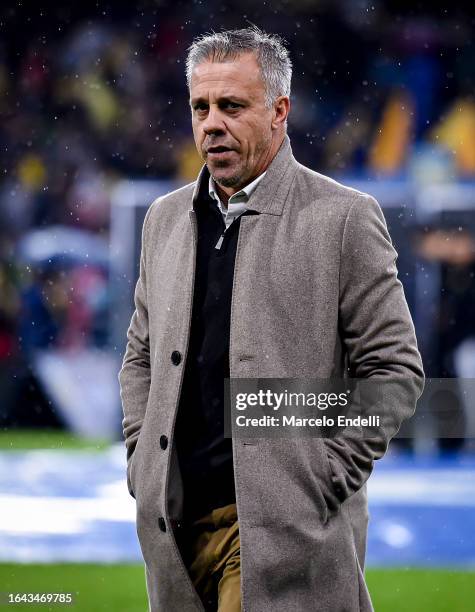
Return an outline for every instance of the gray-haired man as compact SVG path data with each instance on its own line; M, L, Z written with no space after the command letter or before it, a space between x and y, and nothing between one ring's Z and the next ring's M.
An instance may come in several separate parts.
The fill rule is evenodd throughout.
M227 439L223 434L224 378L312 378L401 376L410 381L398 398L396 411L398 423L412 414L423 385L423 373L414 330L395 265L396 258L379 205L370 196L346 187L296 162L285 128L290 107L291 62L281 39L254 28L204 35L192 44L186 63L195 143L205 162L196 181L155 201L148 211L143 226L141 265L127 347L120 378L128 463L128 487L137 502L137 530L145 562L150 611L157 612L216 610L222 612L357 611L373 609L363 576L368 515L366 485L374 460L384 455L391 436L383 432L373 440L345 438Z

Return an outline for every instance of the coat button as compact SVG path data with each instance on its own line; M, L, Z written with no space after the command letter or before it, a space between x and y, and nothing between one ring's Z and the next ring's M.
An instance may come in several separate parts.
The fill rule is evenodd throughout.
M168 444L168 439L166 435L161 435L159 441L161 449L164 450L167 448Z
M175 350L171 354L171 360L174 365L179 365L182 359L182 356L180 352Z
M159 517L158 522L159 529L163 532L166 532L166 525L165 520L163 517Z

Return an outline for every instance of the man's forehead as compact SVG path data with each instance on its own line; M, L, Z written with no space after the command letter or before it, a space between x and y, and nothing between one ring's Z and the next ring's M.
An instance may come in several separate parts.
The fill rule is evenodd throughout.
M190 100L191 102L195 102L199 100L208 100L208 98L218 101L223 100L230 100L241 101L254 98L248 88L237 87L231 88L223 84L223 87L210 87L206 86L194 88Z
M220 62L206 61L199 64L193 69L191 80L191 88L204 84L214 87L231 83L238 85L251 84L258 85L262 80L258 64L256 59L253 55L239 56L232 60Z

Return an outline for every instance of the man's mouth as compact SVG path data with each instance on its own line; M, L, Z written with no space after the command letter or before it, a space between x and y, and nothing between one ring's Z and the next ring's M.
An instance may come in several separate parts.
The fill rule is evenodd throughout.
M210 155L216 156L218 155L222 155L234 151L231 148L223 146L212 146L207 149L207 154Z

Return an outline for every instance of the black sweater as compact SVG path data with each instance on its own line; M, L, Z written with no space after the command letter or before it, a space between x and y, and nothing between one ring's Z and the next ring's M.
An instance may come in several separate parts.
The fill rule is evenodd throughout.
M176 423L175 437L184 487L184 518L186 522L193 521L214 509L235 502L235 496L232 454L232 440L224 437L224 379L229 377L229 339L231 302L235 256L241 216L234 220L225 233L220 249L214 248L225 229L223 217L216 204L207 191L207 181L202 181L203 186L195 207L198 227L198 241L190 341Z

